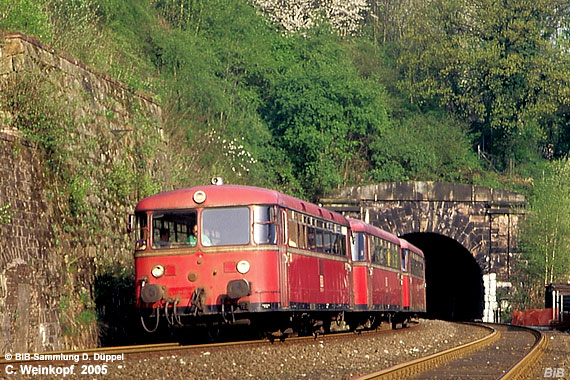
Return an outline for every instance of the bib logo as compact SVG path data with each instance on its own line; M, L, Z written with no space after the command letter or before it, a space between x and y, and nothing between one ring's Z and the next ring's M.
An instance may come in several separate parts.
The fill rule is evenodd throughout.
M565 376L565 372L564 368L545 368L544 374L544 378L564 378Z

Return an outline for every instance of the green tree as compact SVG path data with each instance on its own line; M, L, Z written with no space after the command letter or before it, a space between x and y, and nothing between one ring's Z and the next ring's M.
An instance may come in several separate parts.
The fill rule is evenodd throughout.
M400 122L394 121L389 129L385 130L373 143L371 147L373 154L371 158L371 180L376 181L405 181L415 179L435 181L462 182L469 182L478 168L476 155L470 148L470 141L461 124L442 112L431 111L423 114L417 114L405 115Z
M567 54L556 41L561 27L565 25L567 8L565 0L505 0L500 2L492 0L436 0L423 3L423 7L417 7L402 44L401 63L405 78L402 85L410 90L411 100L424 106L434 103L442 105L468 122L473 130L481 135L481 147L492 154L498 167L503 170L511 160L522 161L538 156L540 145L549 145L548 136L552 136L565 125L569 100L567 88L570 71Z
M347 53L334 35L322 29L312 31L309 37L295 36L280 40L273 47L273 54L278 65L270 77L264 96L265 101L260 111L270 128L279 148L289 156L294 168L294 173L310 197L318 196L335 187L362 178L368 167L371 154L370 145L388 125L385 92L382 87L360 77Z
M525 281L525 289L520 289L528 298L536 300L536 294L540 293L545 284L556 282L565 282L570 280L570 194L568 190L570 186L570 161L567 157L550 163L546 168L542 178L538 179L533 190L533 194L529 200L529 210L521 229L520 238L522 253L520 259L519 274Z

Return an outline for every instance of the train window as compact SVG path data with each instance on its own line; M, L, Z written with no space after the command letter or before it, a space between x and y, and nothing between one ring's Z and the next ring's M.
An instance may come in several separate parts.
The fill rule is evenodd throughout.
M334 234L333 237L333 241L332 245L333 247L333 251L335 255L344 256L346 252L346 248L345 244L346 240L345 240L343 235L339 234Z
M337 240L336 244L339 250L338 253L341 256L346 256L346 235L344 234L338 234L337 236Z
M408 264L407 266L408 260L408 250L406 249L402 249L401 252L401 263L402 269L404 272L408 272Z
M303 224L300 224L298 225L299 229L299 247L305 249L309 248L308 247L307 238L307 226Z
M315 228L315 235L316 251L319 252L325 252L324 247L324 231L318 228Z
M136 243L135 250L145 250L148 245L148 218L146 213L137 213L136 216L136 228L135 235Z
M203 245L221 246L222 245L243 245L249 243L250 227L249 207L235 207L233 208L216 208L204 209L202 212L202 235L201 240Z
M365 237L364 233L355 233L353 234L352 245L352 260L355 261L365 261L366 257L365 256Z
M312 251L315 251L316 249L316 245L315 228L311 226L307 227L307 246L306 248Z
M296 219L295 212L293 211L289 211L288 222L288 239L289 239L288 243L290 247L298 247L300 246L299 239L299 224L298 224Z
M197 212L193 210L178 212L155 212L152 216L152 226L153 248L157 249L166 248L172 248L188 246L192 246L190 242L192 235L193 228L197 223Z
M388 264L390 267L400 269L401 264L400 257L400 251L399 246L391 242L386 241L388 250L389 260Z
M416 276L423 278L424 276L424 266L423 259L418 255L413 254L411 260L411 273Z
M254 240L256 244L276 244L276 225L275 208L272 206L254 206Z
M337 253L333 251L332 246L332 242L331 233L328 231L324 231L323 234L323 248L325 252L330 254L334 254Z

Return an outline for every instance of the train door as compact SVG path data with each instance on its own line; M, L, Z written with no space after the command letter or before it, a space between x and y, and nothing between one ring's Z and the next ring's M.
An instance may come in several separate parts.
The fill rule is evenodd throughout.
M365 247L366 253L365 259L367 271L366 282L367 280L367 290L368 310L372 310L374 308L373 295L373 291L374 287L373 280L374 269L372 265L372 256L370 240L371 240L371 236L366 234L365 239Z
M362 232L352 232L350 236L351 245L352 279L351 306L354 303L358 309L363 309L370 310L372 305L372 267L369 260L367 245L368 237Z
M290 304L289 270L290 258L290 254L287 249L288 233L287 227L288 223L287 214L286 210L280 209L280 220L281 232L280 241L278 245L279 279L279 287L281 307L284 308L289 308Z
M410 310L411 296L410 278L408 269L409 267L409 253L407 249L401 249L401 265L402 275L401 273L402 279L402 304L403 310Z
M344 263L346 274L344 284L343 284L345 291L343 298L348 300L348 305L350 309L353 309L355 304L354 283L354 267L351 256L351 243L350 232L344 225L341 229L341 233L344 237L345 243L345 248L344 255L347 261Z

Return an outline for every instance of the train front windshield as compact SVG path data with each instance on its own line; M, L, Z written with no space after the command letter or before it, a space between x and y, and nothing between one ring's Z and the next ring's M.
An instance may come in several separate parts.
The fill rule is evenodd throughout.
M204 209L202 213L202 245L220 246L229 245L246 245L250 243L250 208L245 207L220 208ZM253 206L253 230L254 242L259 245L268 244L276 244L276 227L275 208L272 206Z
M276 244L276 212L274 206L256 205L251 208L247 206L219 208L205 208L199 214L198 210L168 211L153 211L151 218L151 229L147 225L147 215L143 213L137 214L137 250L145 250L150 238L153 249L167 249L189 247L194 247L200 244L205 247L212 246L245 245L250 244L253 230L253 240L256 245ZM250 216L253 210L253 225Z
M193 240L195 227L198 219L196 210L187 210L174 212L160 211L154 212L152 216L152 228L153 248L157 249L164 248L170 248L196 245L195 240Z
M204 209L202 213L202 234L201 239L202 245L209 246L236 245L245 245L249 243L249 231L250 226L249 207L235 207L233 208L220 208Z

